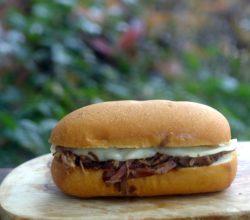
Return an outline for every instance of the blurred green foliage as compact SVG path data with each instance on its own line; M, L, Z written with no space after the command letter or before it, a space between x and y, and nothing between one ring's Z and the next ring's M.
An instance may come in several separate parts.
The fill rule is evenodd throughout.
M119 1L111 0L107 1L45 0L33 0L13 1L0 1L0 167L14 166L29 158L49 152L48 138L51 130L59 119L72 110L85 105L102 101L122 99L163 99L195 101L211 105L226 115L232 127L233 136L243 140L250 139L250 70L250 7L247 1L194 1L162 1L158 0L154 2L129 0Z

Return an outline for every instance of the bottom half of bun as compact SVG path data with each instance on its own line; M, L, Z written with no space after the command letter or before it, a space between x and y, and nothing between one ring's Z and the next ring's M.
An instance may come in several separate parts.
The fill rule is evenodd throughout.
M114 185L107 185L102 178L103 170L86 169L83 171L78 167L67 169L64 164L53 158L51 169L53 179L55 183L64 193L75 196L84 198L91 197L116 196L147 196L170 195L177 195L212 192L220 191L230 186L236 174L237 166L237 155L234 151L231 158L228 162L216 164L208 166L184 168L180 168L172 170L164 174L154 175L146 177L136 178L127 180L126 184L128 188L128 193L125 194L117 189Z

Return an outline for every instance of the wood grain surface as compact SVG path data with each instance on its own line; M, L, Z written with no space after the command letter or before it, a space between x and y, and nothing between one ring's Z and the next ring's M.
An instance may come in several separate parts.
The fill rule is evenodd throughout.
M239 161L238 172L236 178L231 187L224 191L219 193L212 193L200 195L140 198L79 199L62 194L56 187L52 181L49 169L51 159L50 155L41 156L25 163L13 170L4 180L0 188L0 219L6 220L11 219L88 219L250 219L250 142L239 143L238 151Z

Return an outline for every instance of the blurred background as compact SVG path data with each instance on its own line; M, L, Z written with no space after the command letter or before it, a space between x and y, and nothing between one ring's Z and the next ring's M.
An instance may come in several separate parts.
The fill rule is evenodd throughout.
M139 100L154 99L188 100L208 104L221 111L230 120L233 136L241 140L250 140L250 5L248 0L201 0L167 0L144 1L130 0L86 0L82 1L72 0L0 0L0 167L13 167L30 158L49 152L48 138L51 130L59 119L76 108L92 103L111 100L135 99Z

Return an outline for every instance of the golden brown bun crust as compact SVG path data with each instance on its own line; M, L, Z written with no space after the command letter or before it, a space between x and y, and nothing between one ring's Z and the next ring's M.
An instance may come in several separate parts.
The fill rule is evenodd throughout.
M148 101L122 101L106 102L87 106L79 109L69 114L62 119L53 130L51 135L50 142L55 145L60 146L81 148L102 147L106 148L111 147L126 147L130 148L145 147L176 147L180 146L184 147L206 145L216 145L220 143L228 142L231 138L230 126L226 118L220 113L214 109L205 105L189 102L176 102L164 100L150 100Z
M235 151L232 156L232 160L226 163L210 166L187 168L182 168L168 172L168 173L160 175L155 175L147 177L131 179L128 180L128 188L135 188L134 192L127 196L149 196L164 195L187 194L210 192L220 191L230 186L236 174L237 164L237 156ZM75 168L70 170L66 170L63 164L56 159L54 159L51 168L52 176L56 184L64 193L80 197L115 196L125 196L116 190L113 185L107 186L102 180L102 170L87 170L86 168L84 173L80 168Z

